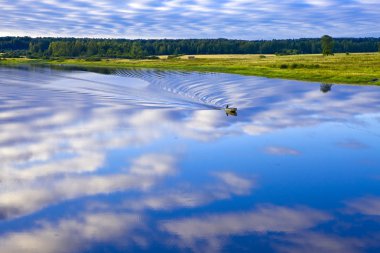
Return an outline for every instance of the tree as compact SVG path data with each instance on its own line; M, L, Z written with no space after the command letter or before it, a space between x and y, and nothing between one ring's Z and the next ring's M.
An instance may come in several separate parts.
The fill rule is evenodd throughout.
M323 55L333 55L333 50L334 42L332 37L328 35L325 35L321 37L321 41L322 51Z
M250 40L206 39L175 39L143 40L109 39L98 39L54 38L7 37L0 37L0 52L15 55L26 55L33 58L50 56L55 57L92 57L143 58L147 56L160 55L187 54L187 55L202 54L270 54L278 53L279 55L286 54L302 54L321 53L323 48L323 54L328 55L333 53L333 49L335 53L376 52L380 51L380 38L336 38L333 40L330 36L326 35L321 38L295 39L269 40Z
M141 45L139 42L133 42L131 47L130 52L129 54L131 58L137 59L142 58L145 56Z

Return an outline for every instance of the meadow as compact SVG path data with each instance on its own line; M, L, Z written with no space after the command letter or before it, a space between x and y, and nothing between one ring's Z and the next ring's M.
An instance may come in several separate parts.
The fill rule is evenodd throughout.
M1 59L0 64L12 65L25 64L70 65L93 67L134 68L154 68L158 69L229 73L236 74L260 76L272 78L281 78L295 80L311 81L329 83L365 84L380 85L380 53L357 53L353 54L337 54L330 56L326 56L314 54L304 55L203 55L186 56L188 55L174 57L162 56L158 59L135 60L127 59L54 59L47 60L19 58L21 59Z

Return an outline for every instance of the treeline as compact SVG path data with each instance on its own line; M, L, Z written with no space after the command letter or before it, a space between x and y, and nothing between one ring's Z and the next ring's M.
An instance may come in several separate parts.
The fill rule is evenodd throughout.
M173 39L137 40L118 39L58 38L4 37L0 37L0 51L5 55L11 55L16 56L25 55L30 58L71 57L86 57L129 58L145 58L160 55L201 54L311 54L322 53L321 38L299 39L269 40L252 40L206 39ZM333 52L337 53L372 52L379 51L380 38L335 38L334 43Z

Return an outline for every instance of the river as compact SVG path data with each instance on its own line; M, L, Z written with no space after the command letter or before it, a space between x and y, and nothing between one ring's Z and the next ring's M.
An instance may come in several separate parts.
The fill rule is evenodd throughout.
M37 67L0 68L0 252L60 253L85 252L342 252L380 252L380 87L323 84L225 74L147 70L125 70L109 69L86 71L82 69L56 69ZM226 114L223 108L227 105L237 108L237 116Z

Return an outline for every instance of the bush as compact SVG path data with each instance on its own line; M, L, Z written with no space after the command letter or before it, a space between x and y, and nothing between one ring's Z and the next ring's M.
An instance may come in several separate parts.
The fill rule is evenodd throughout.
M291 69L300 68L305 68L306 66L306 68L308 67L303 64L297 63L292 63L290 66Z
M313 69L319 68L321 66L318 64L311 64L313 65L308 65L308 68Z
M285 49L283 50L275 53L277 57L278 56L292 55L296 55L301 53L301 52L295 49Z
M265 58L267 57L264 55L261 55L258 57L262 59Z
M99 57L89 57L84 59L86 60L84 61L101 61L101 58Z
M280 67L282 69L287 69L288 67L288 65L286 64L281 64Z
M3 54L3 58L21 58L22 56L19 52L15 51L13 52L8 52Z

